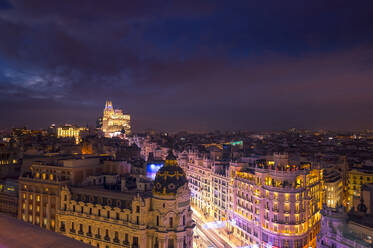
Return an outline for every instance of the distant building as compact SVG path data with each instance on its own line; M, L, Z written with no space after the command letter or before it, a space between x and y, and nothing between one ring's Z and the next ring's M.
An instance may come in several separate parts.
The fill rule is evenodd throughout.
M66 124L63 126L58 127L57 132L57 137L60 138L74 138L77 145L81 140L81 132L85 131L89 131L87 127L81 127L68 124Z
M111 101L106 101L105 107L102 120L102 130L105 136L109 138L121 135L124 131L125 134L131 134L130 115L128 114L124 114L122 110L120 109L114 109L113 105Z
M16 217L17 216L18 200L18 183L16 179L7 179L5 180L1 180L0 183L0 212Z

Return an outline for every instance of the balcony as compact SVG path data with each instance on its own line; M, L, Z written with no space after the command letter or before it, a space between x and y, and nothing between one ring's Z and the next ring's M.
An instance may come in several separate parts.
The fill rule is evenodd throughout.
M119 239L116 237L113 239L114 244L115 243L120 243Z
M65 232L65 227L63 226L61 226L60 229L61 232Z
M70 233L71 233L75 234L76 232L76 230L74 229L70 229Z
M123 242L123 246L126 247L130 247L130 244L128 240L124 240Z
M110 237L108 236L106 236L105 235L104 240L110 242Z
M81 230L79 230L78 233L80 235L84 235L83 231Z
M100 234L96 234L95 237L97 239L101 239L101 238Z
M90 232L89 232L85 234L87 235L85 236L92 237L92 233Z

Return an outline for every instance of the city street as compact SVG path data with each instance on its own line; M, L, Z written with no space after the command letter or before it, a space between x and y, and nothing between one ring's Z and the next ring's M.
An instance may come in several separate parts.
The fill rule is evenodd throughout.
M198 239L201 245L206 243L206 246L196 246L199 247L210 247L207 245L211 245L211 247L223 248L230 248L237 247L237 245L233 244L229 239L223 232L224 231L219 232L217 228L203 228L203 227L207 222L203 216L194 208L192 206L193 214L193 219L194 219L196 223L195 234L198 235L197 241Z

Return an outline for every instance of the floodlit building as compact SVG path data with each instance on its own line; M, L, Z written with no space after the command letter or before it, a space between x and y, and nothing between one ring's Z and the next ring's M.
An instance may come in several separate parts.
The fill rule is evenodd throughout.
M338 205L342 204L343 202L343 183L342 178L338 171L334 168L330 168L328 169L324 169L323 173L325 197L325 204L329 207L334 208Z
M74 138L77 145L81 140L81 132L86 131L88 131L88 128L84 127L81 127L68 124L63 125L65 126L61 126L57 128L57 137L60 138Z
M351 209L354 205L359 200L361 191L363 185L373 183L373 171L371 168L367 168L361 167L363 168L355 168L351 169L348 173L348 209Z
M151 187L153 182L149 179L138 177L127 177L118 184L114 180L111 184L95 185L80 187L64 187L61 192L60 209L57 213L58 232L96 247L115 247L150 248L154 247L165 248L177 248L192 247L193 229L195 225L192 219L192 211L190 207L190 192L185 174L182 168L177 165L176 159L171 153L167 158L164 165L157 173L153 187Z
M102 130L105 136L109 138L114 137L120 135L124 131L125 134L131 134L130 115L128 114L124 114L122 110L120 109L114 109L113 105L111 101L106 101L105 107L102 119Z
M333 208L325 206L321 212L322 215L321 228L317 241L317 247L326 248L347 248L351 247L360 248L367 248L373 246L373 217L371 214L367 214L367 208L362 200L357 207L356 211L353 210L347 213L345 208L341 206L337 206Z
M270 245L277 247L316 247L316 236L319 231L321 217L320 213L322 202L322 171L316 168L312 168L310 164L292 165L288 164L285 154L274 154L274 160L257 162L255 166L243 169L234 176L233 211L229 215L229 227L235 236L240 239L246 244L261 247L266 247Z
M68 185L76 185L82 183L88 176L97 174L101 169L100 160L97 158L90 158L86 159L71 159L61 160L55 163L41 162L33 162L29 172L24 173L19 179L19 187L18 214L18 218L26 222L31 223L50 230L55 230L56 211L60 203L60 192L63 186Z

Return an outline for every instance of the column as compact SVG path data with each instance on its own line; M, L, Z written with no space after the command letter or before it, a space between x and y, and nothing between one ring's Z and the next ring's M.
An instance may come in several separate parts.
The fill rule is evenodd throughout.
M146 246L147 248L151 248L154 247L153 244L153 237L149 235L147 235Z
M41 228L43 224L42 225L43 221L43 212L45 211L44 208L44 192L41 192L40 195L40 205L39 220L39 224Z
M36 210L37 206L36 208L37 202L36 195L37 194L33 193L33 224L36 224L36 222L37 208Z
M164 239L159 239L159 248L166 248L166 240Z
M147 240L148 240L150 239L146 236L148 235L142 235L141 239L139 241L139 247L147 247Z
M177 248L183 248L183 243L184 239L182 237L178 237L176 241L177 242L176 245Z
M47 209L47 223L46 227L49 231L50 228L51 220L51 208L50 210L51 206L51 199L48 193L47 198L48 196Z

